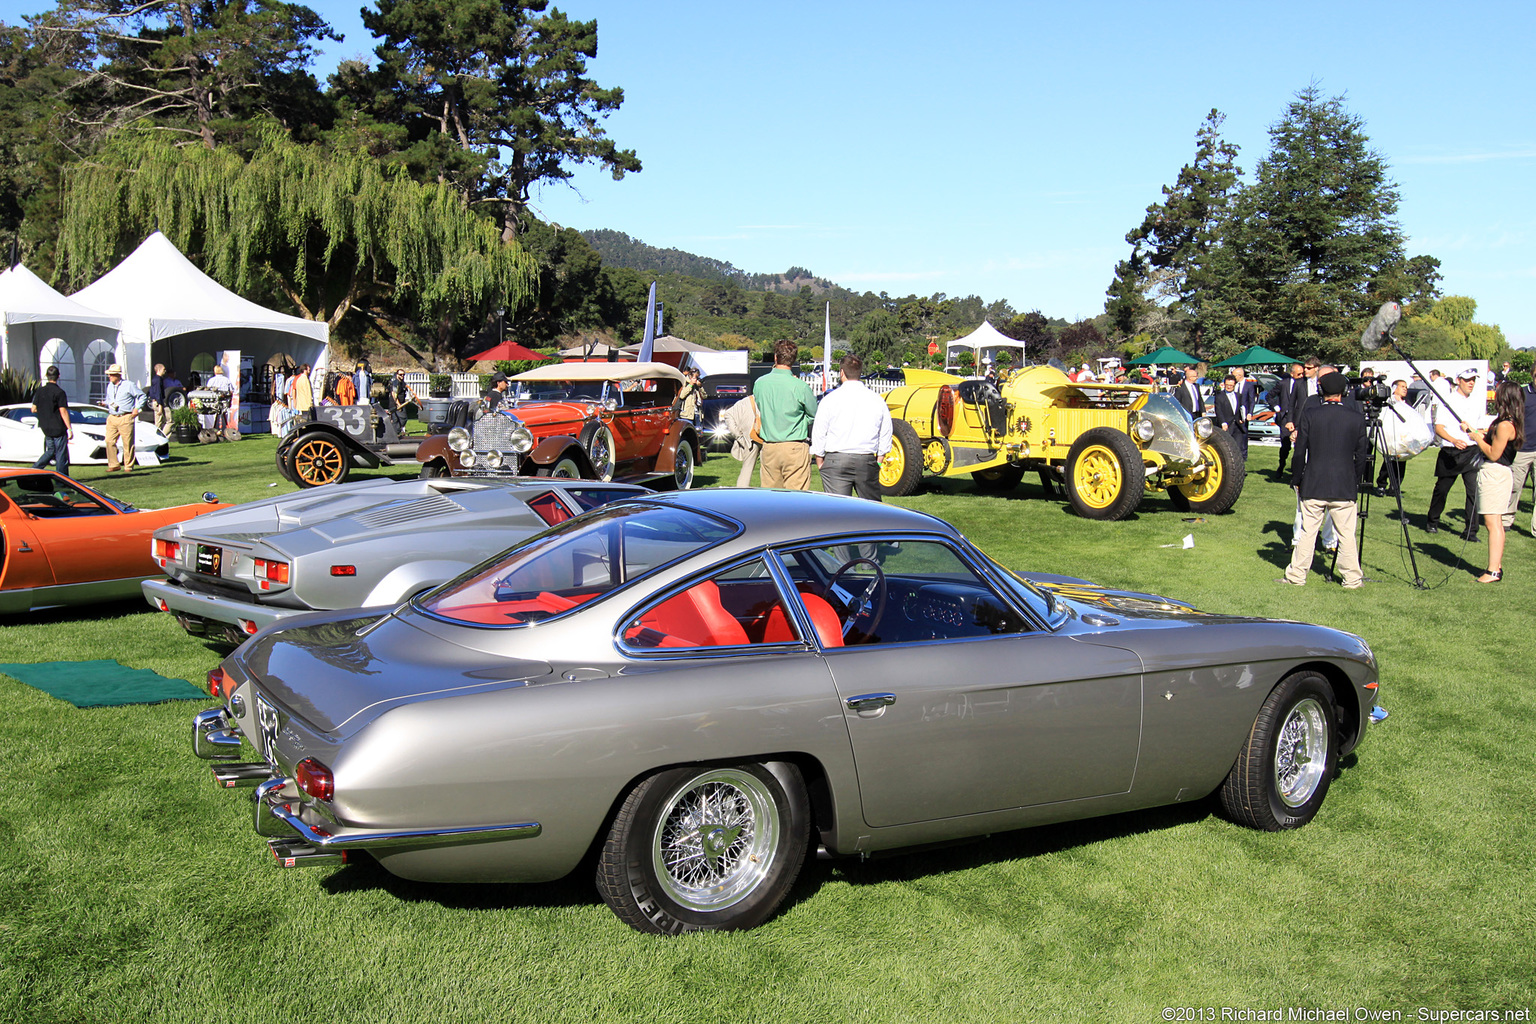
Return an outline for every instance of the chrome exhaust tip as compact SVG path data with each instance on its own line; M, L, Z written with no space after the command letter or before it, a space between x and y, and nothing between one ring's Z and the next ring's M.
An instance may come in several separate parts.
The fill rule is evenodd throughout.
M268 840L268 846L278 865L285 868L335 866L346 863L347 850L321 850L299 839L274 838Z
M258 786L262 782L272 777L274 773L271 767L263 762L239 762L211 766L215 782L222 788L245 788Z

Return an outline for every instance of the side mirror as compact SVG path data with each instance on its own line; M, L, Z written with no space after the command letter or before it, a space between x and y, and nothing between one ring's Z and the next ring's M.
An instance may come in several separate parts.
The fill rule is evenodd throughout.
M218 503L218 497L215 492L205 491L202 495L202 500L207 503Z

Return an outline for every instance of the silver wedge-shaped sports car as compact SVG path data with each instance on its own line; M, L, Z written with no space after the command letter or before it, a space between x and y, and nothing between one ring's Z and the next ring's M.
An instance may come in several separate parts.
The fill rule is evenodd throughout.
M148 604L173 615L187 632L235 647L264 626L307 611L363 607L390 607L415 594L425 592L529 535L612 500L650 493L641 486L574 479L510 478L501 480L379 479L325 486L240 505L155 531L151 555L167 578L144 581L141 589Z
M941 520L893 506L822 494L717 488L618 501L546 530L427 594L385 613L337 612L263 630L209 675L220 705L196 716L192 742L225 787L254 786L255 825L282 866L329 864L366 852L395 874L417 880L542 882L564 876L596 849L596 885L620 919L656 932L753 927L772 915L817 843L834 855L857 855L1201 798L1215 791L1232 819L1265 830L1300 827L1318 812L1341 757L1362 740L1378 682L1375 659L1361 637L1316 625L1205 614L1178 602L1057 577L1033 580L1001 568Z

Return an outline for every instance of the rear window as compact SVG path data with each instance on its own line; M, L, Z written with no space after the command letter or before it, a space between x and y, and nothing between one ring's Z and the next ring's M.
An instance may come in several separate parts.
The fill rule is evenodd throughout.
M645 505L617 505L560 524L502 555L490 566L483 565L423 599L419 605L424 611L450 620L480 625L522 625L547 619L634 583L660 568L734 536L740 527L689 510Z

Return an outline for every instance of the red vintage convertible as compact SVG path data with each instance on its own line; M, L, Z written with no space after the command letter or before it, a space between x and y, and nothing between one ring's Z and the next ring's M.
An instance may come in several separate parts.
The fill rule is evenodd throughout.
M52 471L28 469L0 469L0 613L16 613L62 606L138 597L143 579L165 575L152 558L151 535L159 527L229 506L206 493L203 502L156 510L139 510Z
M480 410L471 424L424 440L415 456L423 465L423 476L513 477L519 474L644 482L669 477L678 490L691 487L696 462L705 458L697 426L674 415L673 406L685 377L674 368L660 363L578 362L546 365L514 376L501 409L491 414Z

